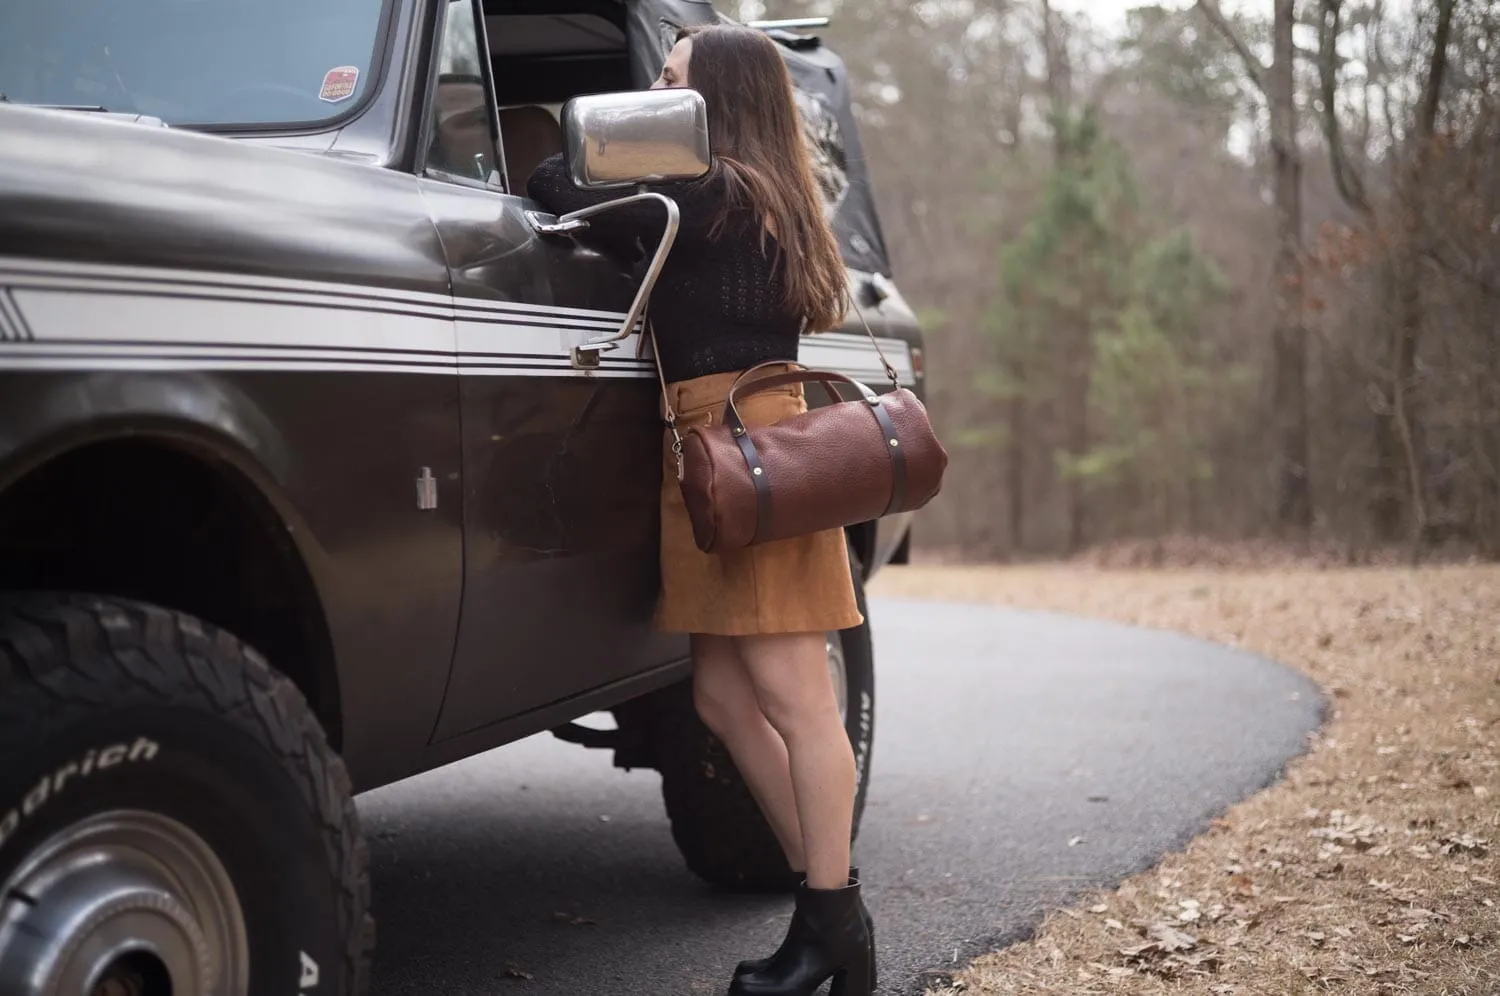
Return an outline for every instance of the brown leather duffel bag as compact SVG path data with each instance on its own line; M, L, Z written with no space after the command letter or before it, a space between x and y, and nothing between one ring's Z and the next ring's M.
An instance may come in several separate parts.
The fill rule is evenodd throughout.
M698 548L712 553L874 520L885 515L922 508L939 492L948 458L918 397L899 384L894 368L880 355L895 388L884 396L840 373L809 369L754 376L768 367L785 368L785 361L762 364L743 372L728 393L722 424L691 428L679 434L663 381L666 418L674 437L678 476ZM736 409L737 401L761 391L798 382L823 384L832 403L762 427L745 428ZM844 400L835 387L842 384L856 389L857 400Z

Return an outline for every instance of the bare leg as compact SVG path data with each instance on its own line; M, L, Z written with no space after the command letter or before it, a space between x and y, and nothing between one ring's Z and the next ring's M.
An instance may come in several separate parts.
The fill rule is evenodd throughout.
M708 728L723 741L780 844L792 870L802 873L806 865L785 741L763 715L758 699L733 637L694 635L692 639L694 704L698 714Z
M856 772L853 751L842 722L827 665L825 633L738 637L736 642L764 716L785 741L807 865L807 885L814 889L839 889L847 884Z

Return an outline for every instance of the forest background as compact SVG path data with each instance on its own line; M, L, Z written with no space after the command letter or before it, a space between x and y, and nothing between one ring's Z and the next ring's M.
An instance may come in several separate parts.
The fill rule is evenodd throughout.
M1112 547L1158 557L1183 544L1260 542L1349 562L1500 556L1500 5L1481 0L1213 0L1137 6L1122 0L741 0L741 18L832 16L822 34L851 66L863 139L898 284L924 320L930 410L954 457L943 495L921 516L918 556L992 560L1047 558Z

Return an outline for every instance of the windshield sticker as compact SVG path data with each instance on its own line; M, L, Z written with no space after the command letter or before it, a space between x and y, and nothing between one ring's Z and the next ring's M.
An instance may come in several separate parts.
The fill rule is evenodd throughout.
M319 94L319 99L325 102L336 103L350 98L355 91L360 69L354 66L342 66L331 69L325 74Z

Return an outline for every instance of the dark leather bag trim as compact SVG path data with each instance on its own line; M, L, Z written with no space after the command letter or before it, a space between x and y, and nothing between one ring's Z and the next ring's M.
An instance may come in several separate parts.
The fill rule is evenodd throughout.
M889 515L904 506L906 492L906 456L900 445L899 436L893 421L883 403L878 400L869 404L882 431L892 463L892 488L891 497L884 514Z
M770 521L772 495L770 482L762 464L758 453L748 431L741 425L736 425L731 431L749 470L756 494L757 502L757 516L753 542L759 542Z

